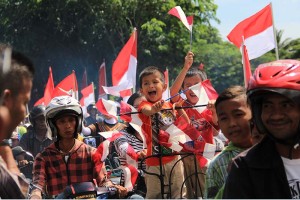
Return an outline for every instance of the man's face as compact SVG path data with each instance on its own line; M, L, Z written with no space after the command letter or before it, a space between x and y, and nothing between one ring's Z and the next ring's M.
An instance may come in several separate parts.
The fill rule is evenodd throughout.
M32 84L32 80L30 79L25 79L22 84L23 88L16 96L12 95L11 91L7 90L4 91L4 100L3 105L7 107L9 110L10 119L10 123L5 133L6 134L6 138L10 138L13 131L20 123L25 118L27 109L27 105L30 99Z
M47 131L46 121L45 120L45 116L43 115L38 116L35 120L34 125L34 127L35 129L37 134L42 135L46 135Z
M76 118L74 116L70 115L66 115L56 120L56 124L58 131L58 132L61 137L62 138L67 139L74 138L74 134L76 127Z
M299 124L300 116L300 112L299 105L284 96L274 93L270 93L272 94L267 94L263 100L262 105L262 111L261 118L264 125L271 134L275 137L281 139L289 139L293 137L297 133Z

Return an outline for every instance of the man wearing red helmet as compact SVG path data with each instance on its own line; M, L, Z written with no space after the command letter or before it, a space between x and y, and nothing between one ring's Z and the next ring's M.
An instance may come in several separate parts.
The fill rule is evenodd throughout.
M258 144L249 150L239 155L233 162L232 167L226 182L223 198L234 198L261 199L266 198L270 199L279 198L279 199L300 198L300 146L299 148L300 139L300 61L292 60L280 60L260 65L255 71L254 75L250 80L247 94L251 104L254 122L259 132L266 133L266 137Z

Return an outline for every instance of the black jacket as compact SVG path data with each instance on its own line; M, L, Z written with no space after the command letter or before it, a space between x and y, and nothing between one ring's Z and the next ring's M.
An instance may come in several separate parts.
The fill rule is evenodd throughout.
M231 170L226 181L225 190L224 188L223 198L238 199L244 198L249 199L290 199L292 198L286 175L282 159L281 158L275 147L275 143L268 137L265 137L260 143L248 150L242 153L234 159Z

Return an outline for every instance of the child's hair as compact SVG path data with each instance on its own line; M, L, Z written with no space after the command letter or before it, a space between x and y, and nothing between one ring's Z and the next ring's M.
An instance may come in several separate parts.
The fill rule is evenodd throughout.
M207 79L207 75L205 71L195 67L191 67L187 72L186 76L184 77L187 78L192 77L198 75L201 79L203 81ZM184 86L184 82L183 80L182 87Z
M144 77L155 73L155 72L159 72L161 76L161 78L160 78L163 83L165 83L165 78L164 74L162 70L154 66L151 66L147 67L140 73L139 78L140 87L142 88L142 81Z
M247 99L246 93L246 89L244 87L237 85L233 86L231 86L223 91L218 97L216 100L215 104L216 110L217 108L217 107L221 102L232 99L239 97L243 97ZM248 105L248 102L247 103Z

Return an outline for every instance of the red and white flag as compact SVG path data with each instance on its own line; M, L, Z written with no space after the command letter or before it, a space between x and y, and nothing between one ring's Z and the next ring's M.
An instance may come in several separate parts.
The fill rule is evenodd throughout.
M143 148L145 148L147 147L146 143L145 136L141 128L142 124L142 122L137 113L137 110L132 106L128 104L123 101L121 101L120 104L120 118L125 121L127 122L138 132L142 139L143 143Z
M98 77L99 82L98 87L99 92L98 93L98 99L103 98L108 100L107 95L102 86L107 86L106 71L105 61L103 61L103 62L99 68Z
M96 102L96 106L99 111L100 112L104 115L116 118L117 114L117 107L114 101L102 99L99 99L97 103Z
M75 71L72 71L72 73L61 81L54 89L52 93L52 98L59 96L61 96L65 95L75 97L73 98L78 99L78 88L77 81L75 73Z
M117 139L118 138L122 136L122 133L121 133L117 131L110 131L108 132L100 132L99 134L106 138L106 140L101 143L100 144L97 149L97 153L100 157L102 162L106 159L109 153L109 147L110 143Z
M255 14L237 24L229 34L227 37L234 45L241 49L244 37L244 44L247 46L249 59L251 60L258 57L275 48L276 46L275 40L273 23L272 16L272 12L271 3L264 8Z
M49 70L49 75L48 80L46 86L44 90L44 96L35 103L34 106L41 105L45 105L46 107L51 100L52 98L52 93L54 89L54 82L53 80L52 69L50 65Z
M244 79L244 83L246 89L248 87L248 83L252 74L251 69L250 61L249 61L247 49L245 45L242 45L242 49L243 51L242 55L243 65Z
M192 31L193 23L194 16L187 16L187 20L190 28L190 31Z
M118 55L112 67L112 80L113 86L119 86L121 85L126 86L130 85L130 88L134 88L136 84L137 59L137 32L135 28L131 36L127 42ZM124 88L127 89L129 88Z
M196 105L203 105L208 104L209 100L217 99L218 95L218 94L214 88L213 87L209 79L205 80L200 83L190 87L190 88L199 99ZM195 109L200 113L202 113L206 108L206 106L202 106L204 107L196 107Z
M136 182L138 176L138 172L137 168L131 165L122 166L122 164L119 168L123 170L124 176L124 186L128 191L132 191Z
M190 25L185 14L180 6L177 6L175 7L170 10L169 10L168 14L172 15L176 17L181 20L181 21L188 30L191 31Z
M133 93L131 91L132 85L131 81L120 85L109 87L102 86L102 87L106 94L115 95L113 96L124 97L129 96Z
M86 118L87 116L87 109L88 105L93 104L95 104L95 98L94 89L94 85L92 82L90 85L86 87L81 90L82 98L80 99L80 103L82 107L83 111L83 114Z

